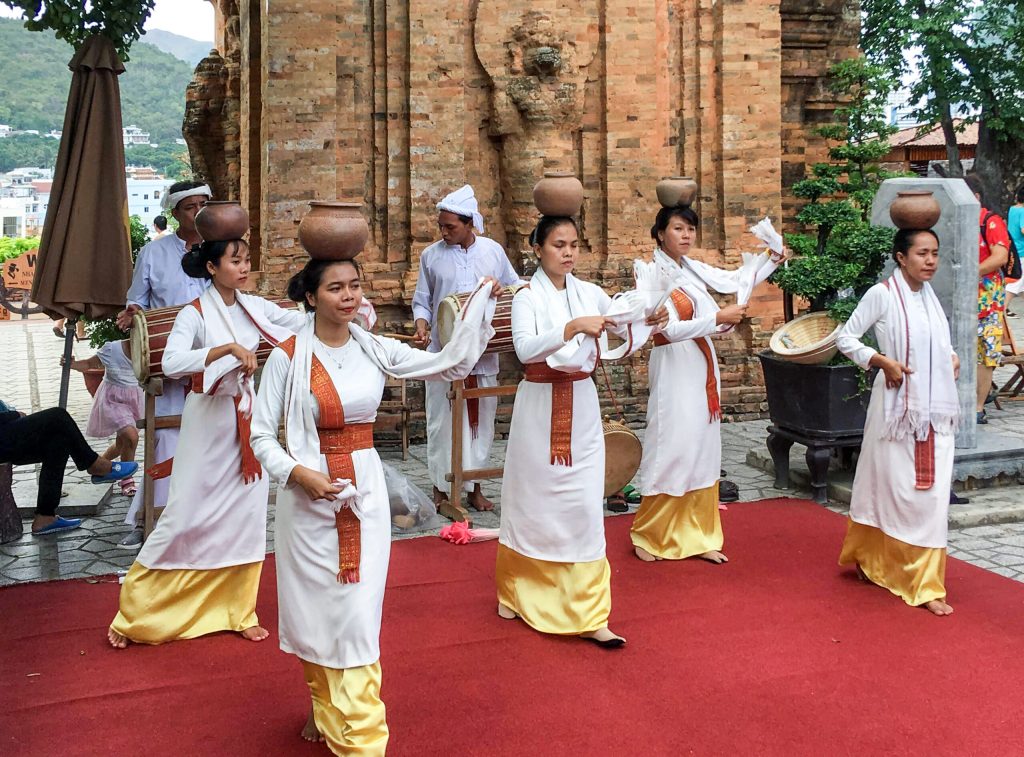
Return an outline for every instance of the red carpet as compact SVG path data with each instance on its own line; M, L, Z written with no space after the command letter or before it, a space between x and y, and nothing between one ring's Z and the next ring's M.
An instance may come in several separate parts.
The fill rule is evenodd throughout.
M494 542L458 547L430 538L399 542L394 549L383 635L384 696L392 733L389 755L504 755L859 754L1020 754L1024 706L1024 586L952 559L946 580L955 615L939 619L857 579L836 565L845 520L807 501L777 500L733 505L723 515L730 564L720 567L698 562L643 564L630 555L627 517L608 520L609 554L613 569L613 626L630 641L622 651L604 651L578 640L543 637L519 623L497 618L493 585ZM119 652L107 647L103 634L116 609L118 586L74 581L11 587L0 593L0 755L123 755L127 756L328 755L325 747L303 743L297 735L309 706L298 662L278 650L275 638L256 645L227 634L157 647L135 647ZM267 561L259 610L264 625L276 629L273 561Z

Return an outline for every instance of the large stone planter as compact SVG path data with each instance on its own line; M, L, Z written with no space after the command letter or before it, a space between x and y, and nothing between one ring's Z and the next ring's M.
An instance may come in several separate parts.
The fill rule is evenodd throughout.
M850 467L853 452L861 443L870 392L860 393L860 372L858 367L850 364L837 366L799 364L784 360L767 351L760 354L770 415L772 423L766 443L774 464L777 488L789 489L789 471L790 449L795 442L805 446L813 498L820 503L827 502L828 470L833 456L838 454L841 466Z
M865 424L869 392L860 393L859 379L860 369L853 365L802 365L783 360L768 352L762 352L759 356L761 361L770 416L774 425L812 437L838 437L861 435Z

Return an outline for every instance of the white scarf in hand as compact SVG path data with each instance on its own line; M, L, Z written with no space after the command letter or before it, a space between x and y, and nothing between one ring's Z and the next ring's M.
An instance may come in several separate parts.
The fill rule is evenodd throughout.
M947 318L930 284L924 283L920 293L926 312L927 318L911 305L912 291L898 268L885 283L891 296L885 324L888 331L889 357L910 368L913 373L906 375L899 388L884 387L885 437L898 440L911 435L917 441L926 441L931 427L939 434L953 434L959 421L959 403L952 366L952 349Z
M205 343L208 348L239 342L230 311L214 286L209 286L199 298L206 335ZM293 335L289 329L271 322L265 317L262 304L258 297L236 292L236 303L250 319L265 339L273 345ZM228 374L240 368L242 361L230 354L221 357L204 367L202 392L209 394L227 393L235 395L235 387L232 382L224 380ZM239 376L237 386L239 399L238 410L247 418L251 415L255 399L253 376Z
M410 348L394 356L387 349L382 338L372 334L352 322L349 327L351 337L382 372L398 378L413 379L434 376L450 371L450 379L468 375L479 359L495 332L489 320L493 312L489 285L485 286L480 282L456 322L450 340L439 353L431 353ZM315 319L311 319L296 335L296 343L287 378L284 408L285 443L289 454L304 467L319 470L320 446L312 407L310 380L315 337Z
M546 360L548 366L556 370L572 373L588 370L594 365L598 356L603 360L611 361L620 359L640 348L649 338L654 328L645 324L648 308L645 293L634 290L616 295L607 310L602 313L601 304L593 296L592 290L570 273L565 276L566 299L562 298L543 268L539 267L530 280L530 289L545 303L536 312L538 333L545 333L559 327L578 317L602 315L614 321L625 342L613 350L609 350L607 336L604 332L597 340L579 333Z
M680 288L689 296L695 307L695 318L720 309L707 290L707 286L723 294L736 293L739 306L747 304L756 285L771 273L764 266L770 266L772 271L777 265L767 254L741 253L742 262L738 271L726 271L711 267L695 266L685 255L679 264L660 248L655 249L654 262L664 282L662 286L666 291L666 300L673 289ZM731 324L720 324L716 329L718 333L727 333L735 327Z

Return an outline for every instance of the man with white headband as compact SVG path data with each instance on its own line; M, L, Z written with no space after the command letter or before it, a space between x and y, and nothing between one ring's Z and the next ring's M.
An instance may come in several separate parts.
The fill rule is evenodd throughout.
M189 277L182 268L181 259L191 247L203 242L195 227L195 217L211 196L211 189L201 182L184 181L172 184L162 199L162 208L169 210L178 223L177 232L156 238L140 250L135 265L132 283L127 294L127 308L118 315L117 324L123 330L129 329L135 311L184 305L198 298L208 286L208 280ZM156 397L156 416L180 415L183 410L187 381L176 381L165 378L162 395ZM143 531L139 521L142 515L143 491L140 487L134 497L125 520L134 529L118 543L121 548L138 549L143 542ZM155 432L155 464L173 458L177 445L179 429L162 429ZM154 506L159 507L166 505L170 479L165 477L145 484L154 486Z
M431 332L441 301L449 295L472 291L481 277L490 276L505 286L521 281L500 244L483 236L483 221L472 186L466 185L446 196L438 205L438 225L442 239L426 248L421 255L419 275L413 301L413 314L416 321L416 342L437 353L441 348L437 328ZM426 409L428 444L428 467L433 486L434 501L438 505L449 497L450 483L445 480L451 465L451 405L448 398L449 382L426 381ZM466 468L485 468L492 444L497 398L490 397L476 400L479 405L466 413L463 432L463 461ZM485 354L474 368L466 384L487 387L497 385L498 359L497 354ZM479 483L466 483L463 488L468 492L467 503L476 510L491 510L494 506L483 494Z

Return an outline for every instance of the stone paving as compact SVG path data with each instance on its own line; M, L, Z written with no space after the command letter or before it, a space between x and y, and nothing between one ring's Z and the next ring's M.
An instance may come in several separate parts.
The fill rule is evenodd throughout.
M29 532L29 521L25 520L25 533L20 540L0 546L0 585L24 582L101 576L128 570L137 553L117 548L117 542L128 528L122 523L128 506L128 499L114 493L96 515L86 518L81 529L49 537L33 537ZM0 397L28 413L56 405L59 391L59 358L63 343L52 335L50 321L33 319L0 323ZM950 555L1017 580L1024 581L1024 522L951 531L949 541ZM806 491L775 489L771 475L745 464L749 450L764 443L767 420L724 425L723 430L723 466L728 472L728 478L739 485L741 500L807 496ZM429 493L424 446L413 446L405 462L395 449L381 449L382 458L423 492ZM70 494L64 502L97 502L105 491L88 483L88 477L69 467L64 489ZM80 376L73 373L68 409L83 429L92 403ZM35 502L35 471L30 467L15 468L14 494L21 506ZM497 527L500 508L500 480L485 482L483 492L499 505L495 513L474 513L475 527ZM1024 407L1016 410L1018 403L1005 403L1005 411L990 411L994 424L1019 429ZM1020 487L1004 487L971 493L972 501L987 498L1013 499L1024 507L1024 496ZM395 532L395 539L435 534L444 521L436 518L408 532ZM273 552L274 510L271 505L268 523L268 550ZM86 357L92 352L82 343L76 345L76 357ZM504 454L504 442L497 442L493 457L500 461ZM109 440L96 440L95 448L104 449ZM845 511L841 505L829 506L837 512Z

